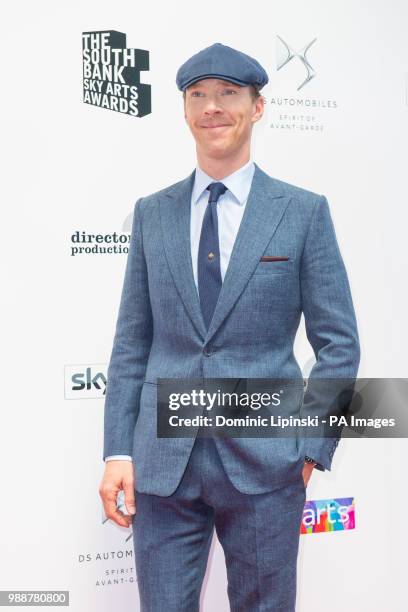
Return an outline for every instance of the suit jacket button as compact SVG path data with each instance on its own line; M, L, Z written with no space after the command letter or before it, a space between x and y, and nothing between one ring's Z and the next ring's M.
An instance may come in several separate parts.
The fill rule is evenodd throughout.
M213 352L211 348L209 347L204 347L203 350L204 355L206 356L210 356L212 353Z

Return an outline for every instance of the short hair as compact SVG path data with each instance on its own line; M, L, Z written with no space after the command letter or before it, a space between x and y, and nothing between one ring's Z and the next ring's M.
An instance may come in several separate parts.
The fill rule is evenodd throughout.
M250 92L253 99L254 100L255 100L260 97L261 97L262 93L261 95L260 91L256 85L252 84L248 87L250 87Z

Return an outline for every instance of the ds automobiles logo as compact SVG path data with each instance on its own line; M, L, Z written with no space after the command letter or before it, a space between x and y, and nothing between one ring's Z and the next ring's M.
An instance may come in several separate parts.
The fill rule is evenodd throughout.
M314 78L316 74L307 57L307 52L317 39L315 38L300 50L296 51L285 41L278 35L277 36L279 41L277 51L277 70L279 70L289 63L292 59L297 58L303 65L306 72L306 77L302 83L297 88L297 92L301 89Z

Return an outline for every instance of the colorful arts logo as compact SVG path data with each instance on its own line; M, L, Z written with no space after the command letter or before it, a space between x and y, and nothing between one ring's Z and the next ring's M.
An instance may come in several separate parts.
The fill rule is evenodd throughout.
M310 500L306 501L304 508L300 532L302 534L339 531L350 530L355 528L355 510L354 497L342 498L319 500Z

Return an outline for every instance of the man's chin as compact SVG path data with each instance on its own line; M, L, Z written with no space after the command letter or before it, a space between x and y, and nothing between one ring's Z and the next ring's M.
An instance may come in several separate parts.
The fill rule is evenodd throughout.
M219 142L215 142L210 145L204 146L202 149L208 157L222 158L229 154L230 150L229 144L220 138Z

